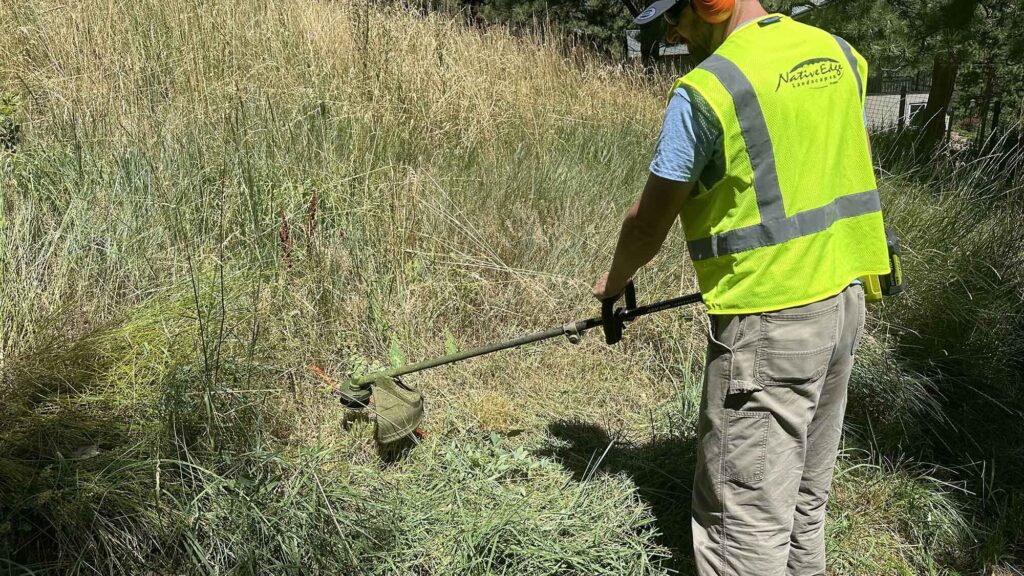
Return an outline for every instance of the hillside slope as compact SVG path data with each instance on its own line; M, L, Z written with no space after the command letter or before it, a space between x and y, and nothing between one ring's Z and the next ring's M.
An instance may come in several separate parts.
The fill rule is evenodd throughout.
M698 308L647 318L631 326L626 341L611 349L594 336L574 347L560 341L480 359L408 378L427 394L430 435L406 456L380 459L367 421L342 411L306 367L316 363L337 377L468 347L595 314L588 286L608 262L621 215L643 183L669 80L607 65L577 50L492 30L467 30L456 18L344 3L297 0L124 1L4 1L0 23L0 87L18 146L0 152L3 297L0 303L0 564L15 572L130 573L558 574L657 574L688 569L689 493L706 319ZM911 294L876 314L862 352L829 523L830 572L837 574L949 573L1011 566L1020 540L1020 503L1012 491L1019 432L1019 359L1024 242L1016 225L1024 213L996 179L968 187L960 172L936 191L894 175L883 182L887 213L905 238ZM691 292L695 285L678 232L637 282L643 301ZM946 399L966 382L994 405L952 404L969 417L996 415L963 434ZM990 459L998 471L965 466Z

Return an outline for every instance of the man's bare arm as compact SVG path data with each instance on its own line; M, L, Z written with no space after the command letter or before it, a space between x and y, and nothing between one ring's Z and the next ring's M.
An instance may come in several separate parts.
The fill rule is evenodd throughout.
M659 251L672 226L679 214L685 200L691 193L695 184L664 179L652 173L648 179L640 199L632 206L625 216L609 272L598 279L593 290L594 296L601 299L619 294L638 269L649 262Z

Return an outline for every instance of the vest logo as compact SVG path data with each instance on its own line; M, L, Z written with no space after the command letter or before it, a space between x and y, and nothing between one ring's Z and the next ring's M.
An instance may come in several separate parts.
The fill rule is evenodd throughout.
M806 87L813 88L824 88L835 84L843 77L844 71L842 64L838 61L827 57L811 58L799 63L787 72L779 74L776 90L777 93L784 85L796 88Z

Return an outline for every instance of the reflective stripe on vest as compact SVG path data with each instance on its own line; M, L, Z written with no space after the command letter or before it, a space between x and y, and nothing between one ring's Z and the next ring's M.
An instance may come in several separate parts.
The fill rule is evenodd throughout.
M863 102L864 89L862 80L857 62L850 45L838 36L833 35L833 37L839 45L843 52L852 70L857 82L858 92Z
M714 53L698 67L715 76L733 99L740 129L753 170L753 186L761 223L689 241L688 247L693 260L703 260L783 243L799 237L824 231L839 220L882 210L877 189L841 196L823 206L786 216L782 193L776 169L775 156L767 125L755 91L749 80L733 62ZM848 44L838 37L834 37L846 55L857 81L859 94L863 94L862 83L856 61Z
M881 210L880 199L876 189L839 197L832 202L818 208L807 210L779 220L769 221L756 225L732 230L709 237L687 242L693 260L702 260L783 243L799 237L824 231L838 220L862 215Z

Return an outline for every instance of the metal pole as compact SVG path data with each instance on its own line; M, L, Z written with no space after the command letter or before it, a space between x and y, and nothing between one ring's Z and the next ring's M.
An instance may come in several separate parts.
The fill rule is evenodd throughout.
M601 316L570 323L520 337L509 341L487 345L457 353L364 375L351 381L351 386L356 389L362 388L380 378L392 378L463 360L560 336L569 336L581 334L588 330L601 326L603 322ZM628 321L653 313L691 304L701 301L702 297L700 293L695 293L630 309L620 308L616 318L621 322Z
M901 134L906 126L907 108L906 102L907 92L906 81L901 87L899 105L898 130Z
M700 302L702 298L701 292L688 295L682 296L660 302L653 303L641 306L631 309L623 310L621 317L622 320L631 320L649 314L669 309Z
M391 378L459 361L478 356L489 354L498 351L552 338L564 335L563 327L559 327L527 335L505 342L488 345L463 351L458 353L386 370L363 376L354 382L359 385L371 383L380 378ZM600 319L596 319L598 323L600 326Z

